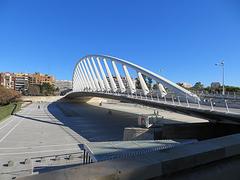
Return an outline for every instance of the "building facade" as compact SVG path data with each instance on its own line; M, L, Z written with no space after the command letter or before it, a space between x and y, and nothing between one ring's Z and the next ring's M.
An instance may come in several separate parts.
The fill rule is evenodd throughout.
M4 73L0 73L0 85L8 89L15 89L15 78L13 73L7 72L2 72Z
M44 83L48 83L52 85L54 84L55 80L56 79L52 76L46 74L36 73L32 74L24 73L15 73L5 72L1 72L0 75L0 85L8 89L12 89L21 92L27 91L29 87L29 85L41 85Z
M44 83L48 83L52 85L53 83L54 85L55 79L54 77L47 74L35 73L30 75L29 76L29 83L32 84L42 85Z
M26 91L28 90L29 82L29 74L23 73L16 73L14 74L15 78L15 90L21 92Z

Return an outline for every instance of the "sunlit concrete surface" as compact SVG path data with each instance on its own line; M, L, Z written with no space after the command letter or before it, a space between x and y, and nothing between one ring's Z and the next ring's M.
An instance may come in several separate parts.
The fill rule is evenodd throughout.
M27 174L31 173L31 168L34 167L82 163L81 157L82 151L79 146L80 143L111 141L121 141L123 138L123 132L125 127L138 127L137 122L137 118L139 114L148 114L157 109L140 106L132 104L121 103L116 101L111 101L109 102L104 102L101 108L98 103L93 102L89 104L81 103L75 103L57 102L53 103L39 102L35 102L25 107L19 112L0 123L0 167L0 177L7 179L11 178L16 175L23 174ZM201 119L163 110L158 110L160 115L165 117L164 123L173 123L206 122L206 120ZM66 161L64 157L73 153L76 157L71 161ZM23 163L28 158L32 158L31 165L24 165ZM62 161L55 161L51 160L57 156L61 156ZM13 166L6 166L9 161L13 162ZM37 162L43 157L45 157L46 161ZM111 114L109 114L109 110L111 110Z
M165 118L161 121L165 124L180 123L191 123L208 122L208 121L204 119L191 116L175 112L165 110L156 108L149 107L141 105L135 104L123 103L115 101L111 102L113 103L102 103L102 106L103 108L115 110L127 113L131 112L132 113L137 115L152 114L155 112L153 111L157 111L159 112L159 116L163 116ZM93 102L88 103L94 106L97 106L100 105Z
M34 103L24 108L18 113L14 116L12 116L0 123L0 179L10 179L16 175L23 174L29 174L30 172L25 170L31 168L32 165L26 165L22 163L28 158L35 158L48 156L53 155L51 156L73 153L79 153L81 152L77 141L62 128L63 124L55 118L49 113L47 109L48 103L44 103L40 104L40 109L38 109L38 103ZM35 166L43 166L53 163L48 160L44 163L36 163L34 160ZM13 165L7 166L9 161L13 161ZM78 159L78 164L82 160Z

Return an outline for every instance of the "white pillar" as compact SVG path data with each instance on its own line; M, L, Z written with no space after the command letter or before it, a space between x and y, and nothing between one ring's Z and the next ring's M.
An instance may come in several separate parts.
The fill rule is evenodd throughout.
M90 72L87 64L85 59L84 58L83 62L85 66L88 77L90 81L91 85L93 91L96 91L96 89L92 76Z
M77 82L77 86L78 88L77 87L78 91L81 91L83 86L82 87L82 82L80 77L77 71L76 74L77 79L76 77Z
M83 79L86 84L86 88L91 88L89 79L88 78L86 74L86 70L85 72L82 65L82 60L79 64L79 68L83 77Z
M72 89L73 87L73 92L76 92L77 90L77 86L76 85L77 81L76 76L76 69L73 76L73 83L72 81L73 85Z
M84 80L79 67L77 67L77 72L78 72L81 83L82 87L82 90L84 90L84 89L87 85L84 81Z
M103 60L108 76L110 81L111 87L113 92L116 92L117 91L117 87L115 83L110 70L107 63L105 57Z
M158 88L160 92L161 97L163 97L167 95L167 92L161 83L158 83Z
M131 93L135 93L136 92L136 88L132 81L132 80L127 69L126 65L123 64L123 69L128 83Z
M98 59L97 57L97 62L101 73L103 78L103 81L105 85L106 91L110 91L111 89L108 82L105 74L101 64L100 61L99 57Z
M149 93L149 90L145 82L145 81L142 76L141 72L138 72L138 75L139 79L143 92L145 96Z
M104 91L106 89L104 85L103 80L102 80L96 65L93 57L90 59L92 59L92 63L97 76L98 81L102 91Z
M88 57L87 59L88 65L90 69L93 79L93 80L95 84L96 90L99 91L100 91L100 87L99 86L98 81L94 72L90 61Z
M78 64L75 70L75 82L74 82L76 87L78 88L75 90L80 90L79 87L80 86L82 85L82 87L85 86L81 84L83 84L81 78L80 79L80 74Z
M90 87L87 81L85 76L84 75L83 70L81 68L80 63L78 67L79 69L79 74L82 80L83 84L83 90L85 90L85 89Z
M115 65L115 61L112 60L112 63L115 74L119 84L120 89L122 93L126 91L126 89L124 85L121 77L118 70L116 64Z
M79 89L80 85L79 83L80 79L77 71L77 67L74 74L75 76L74 77L75 89L76 91L80 91L80 87Z

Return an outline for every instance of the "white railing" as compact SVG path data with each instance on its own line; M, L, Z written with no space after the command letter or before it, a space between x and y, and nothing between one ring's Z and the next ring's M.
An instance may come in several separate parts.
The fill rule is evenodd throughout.
M225 100L218 105L215 101L213 98L205 99L205 101L201 101L197 99L195 103L189 102L189 101L188 97L182 98L184 97L176 96L172 95L168 97L164 96L165 97L161 97L160 94L153 94L145 95L140 92L138 93L131 93L125 92L127 93L115 92L94 92L87 90L83 92L89 92L99 94L106 94L116 96L123 97L131 99L135 99L143 101L152 102L174 106L184 107L189 108L206 110L213 111L217 111L227 113L240 114L240 105L239 108L229 108L229 104L227 100Z

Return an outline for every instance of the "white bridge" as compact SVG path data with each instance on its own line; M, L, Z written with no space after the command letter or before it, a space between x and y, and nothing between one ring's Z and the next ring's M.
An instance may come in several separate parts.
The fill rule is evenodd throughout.
M192 101L195 101L199 99L196 95L165 78L157 74L137 65L125 60L109 56L101 55L89 55L80 59L76 65L74 70L73 77L73 92L103 92L108 93L110 92L115 93L130 94L134 94L138 93L146 96L151 93L156 93L163 97L169 93L175 96L187 98ZM152 89L152 85L146 83L147 79L151 81L155 81L154 90ZM135 87L138 82L139 86Z
M151 71L125 60L110 56L102 55L89 55L80 59L77 63L74 70L72 82L73 90L66 95L67 98L73 98L86 96L93 97L93 96L110 98L123 100L129 100L135 103L150 105L174 110L199 116L203 116L206 118L215 119L223 121L228 120L240 122L240 107L229 107L227 100L222 99L221 102L214 102L214 100L210 98L203 101L195 94L185 89L173 82Z

